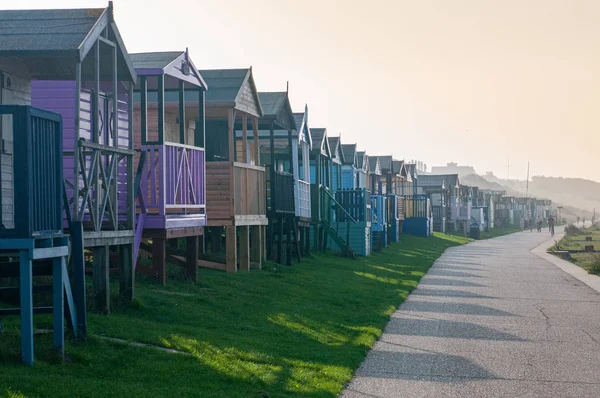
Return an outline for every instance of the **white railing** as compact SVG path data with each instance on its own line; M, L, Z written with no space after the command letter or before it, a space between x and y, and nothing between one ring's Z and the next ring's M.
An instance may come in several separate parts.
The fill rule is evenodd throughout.
M311 202L310 183L300 180L296 180L296 217L311 218Z

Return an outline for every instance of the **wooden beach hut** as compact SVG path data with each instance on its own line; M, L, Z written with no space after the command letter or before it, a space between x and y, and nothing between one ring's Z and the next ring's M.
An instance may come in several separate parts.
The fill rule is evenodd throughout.
M253 141L258 142L258 120L264 115L252 73L252 68L242 69L200 70L200 73L209 88L205 96L206 201L207 219L210 236L210 253L204 253L198 265L234 272L238 270L249 270L251 266L260 270L265 251L265 228L268 223L266 208L266 168L260 165L258 145L248 146L248 126L251 126ZM224 229L225 235L225 259L221 258L221 239ZM236 145L236 124L239 124L242 134L241 143Z
M269 223L267 230L267 256L274 259L277 263L291 265L293 248L296 253L297 258L300 262L300 243L298 226L296 216L296 198L295 181L298 175L298 142L296 120L292 111L287 90L286 92L262 92L258 94L263 111L263 116L258 120L259 133L260 164L267 168L267 212ZM238 150L243 153L243 131L238 142ZM285 247L285 257L283 252Z
M136 160L141 171L138 195L138 221L136 239L143 238L142 249L152 254L151 267L141 263L135 266L139 271L157 278L165 285L167 262L185 267L185 275L192 280L197 280L199 237L207 223L205 191L205 120L204 97L207 86L187 51L159 52L130 54L138 77L138 83L135 91L134 122L135 148L141 151ZM177 251L177 240L185 239L186 257L181 257ZM175 252L167 245L167 241L175 242ZM186 92L194 99L189 104L186 99Z
M2 308L0 316L21 315L22 360L27 365L33 364L33 314L53 313L53 345L61 354L64 344L64 307L68 308L69 320L76 336L85 336L87 327L86 314L84 243L89 247L116 244L121 248L121 294L133 299L133 196L124 173L133 164L128 123L130 94L135 76L114 21L112 2L104 9L42 10L0 11L0 132L2 147L0 154L0 201L1 205L0 252L0 277L19 278L19 287L4 286L3 297L17 292L19 308ZM122 115L125 127L119 131L118 117L106 119L104 132L113 131L113 146L100 140L99 112L92 119L90 110L96 110L101 86L125 102L110 101L110 106L105 103L104 114ZM52 306L43 306L34 303L33 290L46 291L52 291ZM33 276L52 276L52 286L33 287ZM66 261L70 251L72 275L68 275ZM68 228L71 238L70 250L64 227ZM71 296L71 280L74 288Z
M417 191L417 195L427 195L431 202L431 206L433 225L433 231L444 232L449 232L449 225L451 221L451 213L452 197L456 197L458 190L458 175L454 174L450 175L420 175Z
M70 61L69 67L55 66L56 74L62 69L64 74L51 80L39 75L32 83L32 105L61 114L63 121L63 166L65 189L65 224L71 237L71 261L76 270L84 266L84 248L90 250L93 256L94 304L96 310L108 313L110 309L109 261L111 252L118 257L121 293L129 300L134 299L134 258L135 223L134 160L132 110L133 89L137 76L114 19L112 1L106 9L56 10L44 16L44 11L37 11L43 24L54 29L61 25L72 29L60 30L58 41L73 52L75 61L66 53L63 58Z

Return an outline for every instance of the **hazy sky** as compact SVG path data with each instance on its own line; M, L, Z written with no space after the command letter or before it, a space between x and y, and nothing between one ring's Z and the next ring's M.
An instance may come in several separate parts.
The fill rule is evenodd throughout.
M511 164L511 177L525 178L528 159L532 175L582 177L600 181L600 10L599 0L360 0L289 0L188 0L116 0L115 9L116 20L129 52L188 49L198 68L227 68L252 66L259 91L283 91L289 79L293 109L301 111L308 102L312 127L326 127L331 135L342 133L343 143L356 142L371 154L390 154L400 158L422 160L431 166L453 161L474 166L479 173L490 170L500 177L507 177L507 157ZM106 7L107 0L0 0L2 8L57 8Z

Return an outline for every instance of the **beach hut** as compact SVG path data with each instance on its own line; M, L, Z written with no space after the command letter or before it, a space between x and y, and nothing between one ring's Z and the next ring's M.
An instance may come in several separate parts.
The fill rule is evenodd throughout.
M265 251L265 228L268 223L266 208L266 168L260 165L259 145L248 146L248 126L251 126L254 144L258 142L258 120L264 115L252 73L252 68L242 69L200 70L200 73L209 88L205 96L206 206L206 211L210 240L210 253L203 253L198 265L235 272L239 269L248 271L251 266L260 270ZM236 124L242 132L241 142L236 145ZM225 233L225 248L224 259L221 251L223 229ZM198 95L192 95L188 102L192 101Z
M187 51L158 52L130 54L138 79L135 95L134 116L134 145L142 154L136 156L136 162L141 171L138 195L138 221L136 239L145 239L141 247L151 254L151 266L141 263L135 266L141 272L157 278L165 285L167 262L185 267L185 275L192 280L197 280L199 238L206 224L204 126L204 94L207 87ZM177 239L185 239L185 258L179 255ZM186 93L195 100L191 103L186 102ZM174 249L167 245L167 241L175 242Z
M0 11L0 132L2 144L0 155L1 214L0 243L0 277L19 277L19 288L7 287L4 293L18 292L20 308L0 310L0 316L21 315L22 360L30 366L33 362L33 313L53 313L53 346L61 353L64 345L64 315L65 301L70 315L69 320L77 336L85 336L87 327L86 314L84 247L117 245L121 253L121 294L133 299L133 185L124 173L132 166L131 130L128 123L130 112L129 101L135 76L114 21L112 2L105 9L39 10ZM52 275L52 306L33 307L33 276ZM70 251L72 275L68 275L65 260ZM102 93L108 92L120 101L100 99ZM63 232L65 226L72 237L70 246ZM111 141L102 140L109 131L113 133ZM104 106L102 114L98 108L101 102ZM75 288L71 296L70 280Z
M296 196L295 181L298 175L298 141L296 120L292 111L287 90L283 92L260 92L259 97L263 112L263 116L258 120L259 135L260 164L266 167L267 171L267 212L269 223L267 230L267 253L269 258L273 258L277 263L291 265L292 249L295 251L298 261L300 261L300 243L298 226L296 218ZM238 151L243 158L244 132L238 130ZM285 256L282 252L285 246Z
M458 175L453 174L449 175L420 175L417 191L417 194L426 195L429 197L431 204L433 227L433 231L444 232L449 232L448 226L451 221L452 204L456 202L456 196L458 193Z
M112 1L106 9L95 9L36 11L40 25L59 32L55 44L51 36L38 35L40 52L44 51L46 39L49 47L64 46L65 52L72 51L75 61L67 54L63 55L64 62L70 62L69 67L53 66L56 74L63 70L63 74L50 80L45 76L37 76L32 83L32 105L61 114L63 121L63 168L65 188L65 224L71 237L71 261L76 269L84 266L84 248L90 250L93 258L94 306L97 311L108 313L110 309L109 261L112 252L118 258L121 294L129 300L134 299L134 262L135 214L133 126L132 121L133 89L137 76L114 19ZM66 30L60 30L57 26L64 26ZM32 15L32 27L36 24Z
M298 148L294 152L297 156L297 167L294 168L294 180L296 192L295 198L296 216L300 233L300 247L302 255L308 255L310 251L310 233L311 211L310 170L310 152L312 148L312 139L311 130L309 125L308 106L306 105L303 113L293 113L296 121L295 140L291 143Z

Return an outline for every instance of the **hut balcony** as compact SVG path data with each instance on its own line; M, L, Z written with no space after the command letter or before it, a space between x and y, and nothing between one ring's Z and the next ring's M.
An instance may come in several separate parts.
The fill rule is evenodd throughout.
M294 214L296 213L294 194L295 196L294 181L293 174L287 172L277 171L267 172L267 181L266 185L267 195L267 209L271 212L287 214Z
M247 225L267 225L266 208L266 178L265 167L242 163L227 161L212 161L206 163L206 197L208 222L208 226Z
M145 228L156 229L168 229L206 226L207 216L206 212L205 179L205 153L204 148L176 143L166 142L162 144L151 144L143 145L141 150L146 156L140 186L140 190L146 210Z

